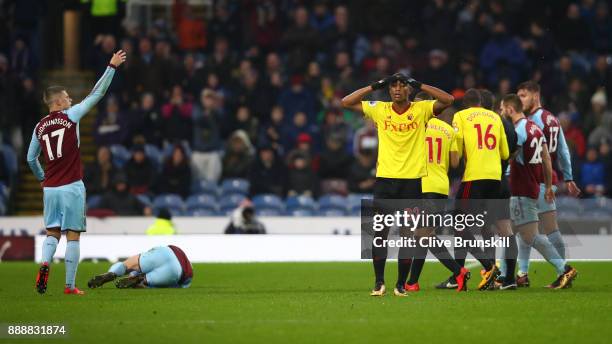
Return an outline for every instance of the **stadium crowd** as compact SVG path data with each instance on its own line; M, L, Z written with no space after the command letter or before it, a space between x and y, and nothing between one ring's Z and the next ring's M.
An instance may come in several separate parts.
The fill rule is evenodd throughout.
M96 162L84 169L88 194L103 194L109 191L137 194L177 194L187 198L193 181L204 180L215 182L230 178L250 179L250 194L305 195L316 197L329 193L371 193L375 179L377 135L373 124L363 120L361 114L342 109L339 100L351 90L399 71L454 94L458 110L463 92L473 87L490 89L498 99L514 90L519 82L530 79L540 82L545 106L559 117L571 150L576 180L587 196L612 196L612 38L612 21L608 2L591 0L569 1L436 0L432 1L244 1L215 1L212 18L204 18L182 1L174 1L172 21L157 20L146 33L137 22L124 21L121 29L103 24L91 29L92 45L82 49L89 68L101 75L111 54L118 49L128 52L128 60L118 72L97 114L94 135L98 149ZM27 143L41 110L36 48L16 25L0 38L0 125L5 143L15 142L14 133L19 132ZM126 147L131 154L118 164L110 149L119 145ZM5 165L0 158L0 184L6 178ZM163 162L151 154L152 146L159 149ZM378 90L374 99L388 99L386 92ZM14 16L20 6L13 4Z

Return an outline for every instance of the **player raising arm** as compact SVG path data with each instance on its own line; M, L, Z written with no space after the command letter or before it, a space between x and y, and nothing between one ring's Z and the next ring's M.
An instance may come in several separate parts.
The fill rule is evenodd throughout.
M402 199L413 200L422 198L421 178L427 175L427 158L425 144L425 129L428 120L453 103L453 96L435 87L423 84L400 73L391 76L355 91L342 99L342 106L361 112L376 124L379 140L376 179L374 190L374 200L385 200ZM377 247L373 245L372 254L375 276L375 286L371 293L372 297L385 295L384 272L387 255L387 247ZM406 246L399 249L398 266L398 277L394 294L398 296L407 296L404 287L411 265L411 256ZM392 102L370 101L363 101L364 97L374 91L387 88L389 92ZM422 90L437 99L411 102L408 97L413 90ZM388 234L388 227L376 233L376 237L386 238Z
M27 155L28 164L43 188L44 202L44 220L47 236L42 246L42 262L36 280L36 288L39 293L45 293L50 269L49 265L53 257L62 232L66 234L67 243L65 252L66 278L64 294L84 294L74 285L80 254L80 233L85 231L85 189L82 179L82 170L80 154L79 120L102 99L112 80L116 68L126 60L126 53L120 50L113 55L106 70L89 95L80 103L72 106L72 100L64 87L52 86L44 91L44 102L49 108L49 114L39 121L34 130ZM38 159L42 150L44 154L45 166L44 172Z

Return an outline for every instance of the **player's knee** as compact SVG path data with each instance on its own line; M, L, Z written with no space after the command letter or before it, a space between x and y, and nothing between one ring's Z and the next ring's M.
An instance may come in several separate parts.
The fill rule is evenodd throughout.
M47 236L51 236L56 238L59 241L61 237L61 232L60 228L48 228L46 231Z
M73 231L71 230L67 230L66 233L66 237L68 241L79 241L80 239L80 232Z

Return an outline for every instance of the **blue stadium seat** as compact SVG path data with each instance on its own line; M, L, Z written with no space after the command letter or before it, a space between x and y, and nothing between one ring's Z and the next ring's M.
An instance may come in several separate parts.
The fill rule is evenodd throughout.
M583 209L582 204L582 200L577 199L572 197L558 197L555 201L557 209L561 212L566 211L575 211L579 212Z
M612 214L610 214L608 210L599 208L586 208L582 215L583 219L588 220L601 220L608 221L612 219Z
M116 145L111 145L109 148L111 152L112 156L113 164L114 165L119 168L123 168L127 162L131 159L131 154L129 150L125 147L121 145L115 144Z
M359 216L361 212L361 205L362 199L371 199L374 197L370 194L349 194L347 197L347 203L349 214L352 216Z
M256 214L259 216L264 216L262 217L269 216L280 216L284 213L278 209L270 209L272 208L266 209L257 209L256 207Z
M217 203L216 198L210 195L206 194L201 194L199 195L193 195L188 198L186 202L186 206L188 210L209 210L214 213L217 209Z
M222 197L219 202L219 207L220 211L219 211L222 215L226 215L238 207L238 206L245 198L245 196L238 194L230 194Z
M337 208L333 207L329 208L325 207L320 207L318 214L321 216L329 217L346 216L347 216L347 212L346 209Z
M16 153L14 149L10 145L6 144L2 144L0 147L0 152L4 157L4 161L7 167L9 174L11 182L14 182L14 178L16 178L18 171L18 162Z
M191 188L192 195L193 194L208 194L216 197L218 194L218 188L216 183L208 180L200 179L202 180L197 180L193 181Z
M146 144L144 147L145 154L151 161L158 171L161 171L163 164L163 157L162 153L157 146L150 144Z
M136 195L136 196L140 202L146 206L151 207L153 206L153 202L152 202L150 197L145 194L138 194L140 195Z
M9 196L9 192L8 188L4 183L0 182L0 200L4 200L4 201L8 200Z
M92 195L87 197L87 207L88 209L92 209L99 208L102 200L102 196L100 195Z
M184 203L180 195L174 194L162 194L164 195L159 195L154 199L153 203L156 213L160 208L165 208L169 210L174 217L176 212L182 214L184 208Z
M249 192L250 184L248 180L244 179L226 179L222 181L221 188L221 194L225 196L226 195L237 194L246 196Z
M289 212L296 210L304 210L309 211L313 214L317 207L316 202L311 197L307 196L291 196L286 198L286 207Z
M347 212L347 198L342 196L336 195L325 195L319 198L319 210L331 210L335 209L339 211Z
M188 209L185 215L187 216L198 217L204 217L217 216L217 212L213 210L209 209Z
M289 216L303 217L307 217L314 216L316 211L303 208L296 208L294 209L290 209L285 213Z
M278 211L279 214L284 211L284 203L282 199L276 195L272 194L261 194L256 196L252 199L254 207L255 207L256 211L265 210L271 210Z

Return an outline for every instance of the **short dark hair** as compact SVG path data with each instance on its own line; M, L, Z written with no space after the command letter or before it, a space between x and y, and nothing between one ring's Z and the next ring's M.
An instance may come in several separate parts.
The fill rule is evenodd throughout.
M531 80L523 82L522 83L518 85L517 90L526 90L530 92L534 92L538 93L540 92L540 88L539 84L535 81Z
M523 110L522 104L520 99L517 94L508 94L503 97L502 101L504 105L508 105L512 107L516 112L522 112Z
M482 104L482 100L480 92L476 89L472 88L469 88L465 93L463 97L463 105L466 107L470 107L479 106Z
M419 91L415 96L414 100L417 101L417 99L420 100L432 100L433 98L432 96L427 93L423 91Z
M64 91L66 91L66 88L62 86L51 86L47 88L46 89L43 94L43 100L45 104L49 105L53 101L53 97L58 94Z
M482 89L481 91L480 89L480 94L481 98L482 106L483 107L489 110L493 110L493 109L495 102L495 97L493 93L487 89Z

